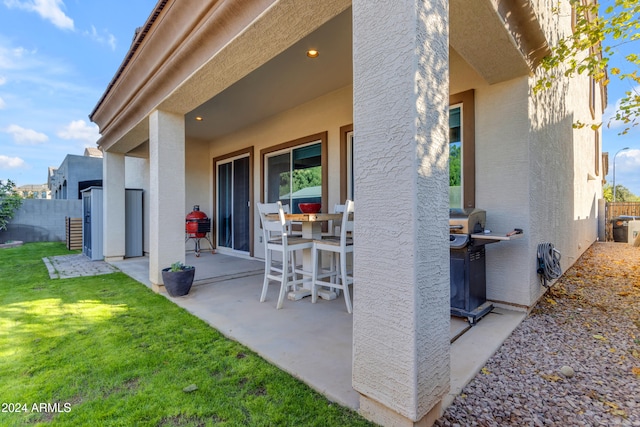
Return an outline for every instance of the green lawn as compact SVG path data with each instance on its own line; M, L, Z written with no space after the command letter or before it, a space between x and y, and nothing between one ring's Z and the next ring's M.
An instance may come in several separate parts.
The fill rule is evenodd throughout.
M70 254L62 243L34 243L0 251L0 426L44 425L63 426L170 426L246 425L327 426L371 425L352 411L332 403L299 381L273 366L243 346L224 337L205 323L122 273L72 279L50 280L42 257ZM198 389L189 393L182 390L194 383Z

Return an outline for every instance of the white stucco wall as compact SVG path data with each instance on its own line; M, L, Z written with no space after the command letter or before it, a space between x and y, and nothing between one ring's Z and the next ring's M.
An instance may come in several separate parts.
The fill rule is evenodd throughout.
M211 159L209 156L209 144L201 141L187 141L186 150L186 163L185 167L186 175L186 195L185 216L192 211L194 205L199 205L201 210L206 213L208 217L212 217L213 213L213 209L208 209L212 195L211 190L212 181L209 177L209 172L211 168Z
M449 387L449 331L448 162L449 34L447 1L414 2L410 1L377 2L353 1L355 171L358 203L354 234L358 239L354 254L354 339L353 386L361 395L360 412L381 425L411 425L432 411L438 412L438 403ZM399 414L393 418L388 408Z
M186 203L185 189L186 185L185 156L186 150L184 117L178 114L157 110L151 113L149 120L149 154L150 166L149 175L150 179L149 200L150 211L149 220L149 279L154 287L162 283L161 269L166 267L177 261L184 262L185 258L184 226L168 228L167 224L184 224L184 207Z
M536 257L538 244L550 242L562 253L562 270L569 268L597 237L597 200L602 197L602 163L596 173L595 158L601 159L601 147L596 154L594 131L589 128L573 130L573 123L578 120L591 123L594 119L589 108L589 79L583 76L559 82L553 89L537 94L533 93L536 77L524 77L493 85L480 84L475 87L476 115L476 207L487 210L487 229L507 231L516 227L524 230L524 237L516 241L496 243L487 246L487 299L519 306L531 307L544 291L539 282ZM558 39L552 33L558 29L546 1L538 0L538 16L550 40ZM562 31L570 31L570 11L566 9L558 24ZM596 92L596 120L601 111L600 88Z
M98 192L103 197L101 209L102 209L103 235L103 252L97 256L99 260L103 255L106 262L121 260L125 254L125 155L120 153L105 152L103 156L103 189Z
M595 152L594 130L588 129L573 129L573 123L580 118L590 117L588 82L583 79L567 82L563 90L543 93L536 99L528 99L534 79L525 77L500 84L476 88L476 207L487 210L487 229L501 231L522 228L525 234L523 238L513 241L487 245L487 296L490 300L528 307L534 304L544 290L539 283L536 254L538 244L550 242L561 252L563 270L569 268L597 237L597 200L601 198L602 164L595 172L595 157L601 158L601 151Z
M528 226L531 214L529 192L529 125L527 96L528 92L527 78L523 77L499 84L477 88L475 93L476 107L476 207L487 211L487 228L494 231L508 231L514 228L523 228L526 238L507 242L494 243L486 246L487 283L487 299L504 301L514 304L528 305L530 298L527 284L533 276L526 278L529 267L529 255L526 242L529 238L531 231Z
M563 270L567 270L597 238L598 221L597 216L597 205L602 196L601 131L595 132L589 128L574 129L573 124L579 121L586 123L601 122L602 102L600 87L596 85L594 110L595 116L590 111L590 85L588 77L579 75L556 82L552 88L534 95L532 89L538 75L542 75L543 70L538 69L535 76L529 79L530 91L529 105L531 128L529 151L531 158L530 175L532 207L531 220L532 238L529 242L530 251L535 254L538 243L551 242L562 253L561 265ZM569 2L561 2L557 16L551 12L557 4L547 0L535 0L536 10L548 39L554 44L561 35L571 34L571 12ZM538 285L536 276L530 287L533 301L543 289ZM600 141L600 147L596 149L596 132ZM536 268L535 262L531 261L530 271ZM595 166L596 158L600 164L597 172Z

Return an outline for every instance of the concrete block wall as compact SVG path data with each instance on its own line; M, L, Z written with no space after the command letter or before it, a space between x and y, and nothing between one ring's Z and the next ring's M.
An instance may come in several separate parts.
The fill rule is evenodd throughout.
M34 199L26 199L11 221L8 225L6 231L0 231L0 242L4 242L12 240L19 240L25 242L60 241L65 241L65 217L82 217L82 200L56 200Z

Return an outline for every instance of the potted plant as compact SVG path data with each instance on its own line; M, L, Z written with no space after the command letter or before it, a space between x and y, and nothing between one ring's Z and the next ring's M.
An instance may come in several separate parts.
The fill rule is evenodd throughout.
M162 276L165 287L170 296L175 297L183 296L188 294L193 283L195 272L195 266L187 266L179 262L174 262L171 266L162 270Z

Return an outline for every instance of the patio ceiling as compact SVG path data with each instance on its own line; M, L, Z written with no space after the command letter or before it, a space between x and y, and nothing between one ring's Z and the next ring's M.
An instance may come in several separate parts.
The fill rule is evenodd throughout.
M197 31L194 36L185 23L181 38L171 41L175 44L170 57L157 70L148 63L157 57L146 54L161 46L166 49L163 26L172 19L160 20L156 31L144 41L150 48L141 51L148 56L135 57L125 70L130 70L126 86L121 76L91 116L101 128L103 148L132 155L146 156L149 131L146 115L154 108L185 115L187 139L211 141L353 83L352 50L352 20L350 6L335 15L330 15L345 2L336 0L331 7L324 8L300 4L285 6L277 3L262 14L260 18L228 41L223 30L215 40ZM451 27L450 87L452 93L528 74L529 68L523 55L524 38L516 42L509 31L516 26L503 20L493 0L480 0L472 3L456 1L450 3ZM537 22L523 12L516 23L523 29L525 21L532 28ZM307 58L306 53L312 47L320 52L318 59ZM212 30L219 28L205 20L201 22ZM317 28L308 33L303 30L307 28ZM236 27L227 29L232 35ZM173 7L165 13L175 13ZM296 34L308 34L297 39ZM253 69L252 64L262 64ZM524 34L540 33L529 31Z
M204 140L210 140L235 131L273 115L309 101L322 95L346 86L352 84L352 36L351 9L349 8L256 70L195 109L186 114L186 137ZM316 49L321 54L316 58L308 58L306 52L310 49ZM197 121L195 117L202 117L202 121Z
M307 36L257 69L193 110L186 114L186 134L188 138L210 141L330 92L353 83L352 52L352 10L349 8ZM529 74L531 65L523 52L534 49L522 45L524 39L516 42L507 27L514 27L513 23L507 25L501 16L500 6L487 0L469 3L459 0L450 2L451 37L450 56L450 83L451 93L457 93L484 84L490 84ZM528 22L527 26L520 24L520 30L527 31L528 38L535 36L536 47L543 45L536 20L525 14L529 10L523 6L519 20ZM313 60L305 55L308 49L317 49L321 54Z

